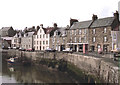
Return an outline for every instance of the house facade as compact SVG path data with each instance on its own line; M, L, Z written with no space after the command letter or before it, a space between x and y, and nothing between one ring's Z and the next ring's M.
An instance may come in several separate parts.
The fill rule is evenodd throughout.
M51 27L45 28L43 28L43 24L42 23L34 35L34 49L37 50L44 50L48 49L50 44L49 45L50 37L50 32L55 28L49 28Z
M33 42L34 40L33 36L34 32L29 32L25 33L23 37L21 39L21 47L27 50L29 49L33 49L33 44L34 46Z
M1 28L0 33L1 37L13 37L16 33L14 29L12 28L14 27L2 27L2 30Z
M75 21L68 31L68 36L67 40L68 38L67 44L69 48L73 50L79 52L77 51L81 51L84 52L88 50L89 38L89 33L88 35L90 25L92 24L92 20L88 20L90 21L76 22Z
M60 51L65 50L67 47L67 34L66 27L60 27L58 28L57 26L57 28L54 32L52 36L50 36L50 48Z
M23 32L19 32L15 34L16 35L12 37L11 47L13 48L14 47L20 48L21 46L21 39L24 35L24 33Z
M115 14L114 12L114 17L110 17L99 19L96 18L92 24L89 29L89 51L98 51L100 49L104 52L111 52L112 48L112 31L119 31L118 27L119 25L119 15L117 11Z
M12 37L1 37L2 43L2 48L6 48L11 47L11 45Z
M113 52L120 51L120 31L113 31L111 32L112 36L112 50Z

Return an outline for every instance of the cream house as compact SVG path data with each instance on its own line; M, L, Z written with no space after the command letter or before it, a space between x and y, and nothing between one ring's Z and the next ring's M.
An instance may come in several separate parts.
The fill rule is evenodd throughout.
M43 24L42 23L38 29L37 27L37 30L35 34L34 35L34 49L37 50L45 50L49 48L50 32L51 32L53 28L43 28Z
M112 50L113 52L118 51L120 51L120 31L113 31L111 32L112 38Z

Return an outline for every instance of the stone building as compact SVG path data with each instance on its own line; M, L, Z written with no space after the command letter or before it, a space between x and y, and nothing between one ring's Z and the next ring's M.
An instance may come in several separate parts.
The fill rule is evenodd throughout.
M12 37L1 37L2 42L1 46L2 44L2 48L6 48L9 49L7 48L12 46L11 45Z
M33 49L33 45L35 45L33 43L34 39L33 41L33 36L34 32L28 32L23 35L25 36L21 38L21 47L27 50L29 49Z
M88 50L89 38L89 36L88 31L89 33L89 28L91 25L93 21L91 20L88 21L76 22L73 23L68 31L68 36L67 40L68 38L67 44L69 48L73 50L78 52L79 51L83 51L84 52Z
M67 44L67 36L66 27L58 27L56 28L58 29L54 30L54 34L51 36L50 37L50 48L60 51L65 50L67 47L66 48Z
M16 33L14 29L12 28L14 27L2 27L2 29L0 29L0 33L1 37L13 37L15 34Z
M41 24L40 27L38 25L37 30L34 34L34 49L37 50L44 50L48 49L50 44L49 45L50 37L50 32L52 35L52 30L55 29L51 27L45 28L43 28L43 24Z
M93 15L93 22L89 29L89 51L98 51L99 49L103 49L101 50L105 52L110 52L112 49L112 33L111 35L112 31L119 31L119 15L117 11L116 12L115 14L114 12L114 17L110 17L98 19L97 16L95 19Z
M15 36L12 37L12 40L11 45L12 43L11 47L15 47L20 48L21 46L21 39L24 35L24 33L20 31L21 32L17 32L15 35Z

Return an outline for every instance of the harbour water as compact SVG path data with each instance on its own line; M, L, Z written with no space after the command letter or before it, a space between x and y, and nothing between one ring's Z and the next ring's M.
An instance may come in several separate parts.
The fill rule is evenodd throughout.
M6 61L3 61L2 66L2 83L22 83L24 85L24 83L74 83L78 82L76 83L82 83L79 81L83 81L88 82L88 77L87 79L85 78L80 77L83 79L76 80L76 78L74 78L75 76L70 75L66 72L62 72L55 69L48 68L47 66L39 65L35 66L37 65L31 66L21 66L23 65L15 66L9 66ZM89 83L91 82L90 80Z

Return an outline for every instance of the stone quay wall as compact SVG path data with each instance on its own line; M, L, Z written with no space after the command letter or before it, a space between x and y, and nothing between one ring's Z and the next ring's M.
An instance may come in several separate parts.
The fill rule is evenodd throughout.
M61 59L63 59L73 64L79 68L87 73L95 76L107 83L120 83L119 79L120 77L119 73L119 69L118 64L116 64L113 60L109 61L108 59L95 57L91 56L82 55L70 53L58 52L31 52L12 50L8 50L6 51L2 51L2 54L6 56L15 56L19 57L24 56L30 58L34 61L38 61L42 58L52 59L54 58L58 60Z

